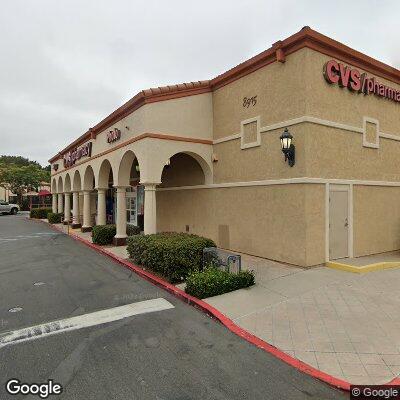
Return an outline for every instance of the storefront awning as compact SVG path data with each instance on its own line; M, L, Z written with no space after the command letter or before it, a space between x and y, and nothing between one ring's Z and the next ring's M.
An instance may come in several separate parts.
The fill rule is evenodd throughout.
M29 192L23 194L23 197L29 197L38 196L38 192L33 191L29 191Z

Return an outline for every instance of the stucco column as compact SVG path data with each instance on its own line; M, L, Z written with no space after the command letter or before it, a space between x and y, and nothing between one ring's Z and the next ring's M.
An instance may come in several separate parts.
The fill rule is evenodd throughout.
M105 225L106 223L106 189L101 188L97 188L97 225Z
M64 195L65 200L64 209L64 224L68 224L70 220L71 216L71 198L70 193L66 192Z
M83 218L83 193L81 190L78 195L79 214L79 216L81 225L82 224Z
M61 193L59 193L57 197L58 198L57 211L59 213L63 213L63 194Z
M156 183L144 183L144 190L145 194L144 199L144 234L152 234L156 233Z
M57 195L58 194L54 193L52 195L52 211L53 213L57 213Z
M83 232L88 232L92 230L91 217L91 191L89 191L85 190L84 192L83 190L83 224L81 228L82 233Z
M126 231L127 220L126 209L126 187L116 187L117 191L116 218L116 234L113 241L116 246L122 245L126 245L126 236L127 238Z
M78 191L74 191L73 194L73 209L72 213L73 215L72 222L73 220L72 226L73 228L77 228L81 227L79 213L79 193Z

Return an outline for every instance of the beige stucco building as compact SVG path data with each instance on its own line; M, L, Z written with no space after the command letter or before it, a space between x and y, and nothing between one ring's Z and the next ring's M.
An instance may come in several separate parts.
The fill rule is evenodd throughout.
M292 36L276 43L269 49L212 80L146 90L141 92L52 158L52 175L53 209L64 210L67 218L73 213L73 223L88 231L94 223L102 224L115 220L117 224L116 243L124 243L127 223L142 225L145 233L160 231L185 231L211 237L220 247L303 266L318 265L328 260L390 251L400 248L400 94L400 71L373 59L306 27ZM295 165L290 167L281 150L280 137L286 127L292 133L295 150Z
M10 197L10 190L2 186L0 186L0 200L2 200L8 202Z

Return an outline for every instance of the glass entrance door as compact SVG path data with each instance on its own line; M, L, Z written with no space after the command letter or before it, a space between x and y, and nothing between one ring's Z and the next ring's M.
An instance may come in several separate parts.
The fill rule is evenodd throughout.
M126 197L126 201L127 219L127 223L130 224L137 226L137 187L131 187L127 189Z

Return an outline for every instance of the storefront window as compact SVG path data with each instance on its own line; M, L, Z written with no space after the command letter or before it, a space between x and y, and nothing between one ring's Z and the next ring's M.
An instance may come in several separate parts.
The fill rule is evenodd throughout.
M144 186L141 185L137 187L137 214L139 215L143 215L144 213Z
M108 224L114 223L115 219L114 217L115 213L116 202L115 193L116 193L114 188L110 188L107 190L106 197L106 219Z
M137 225L137 187L130 187L127 189L126 198L126 202L127 222L128 224Z

